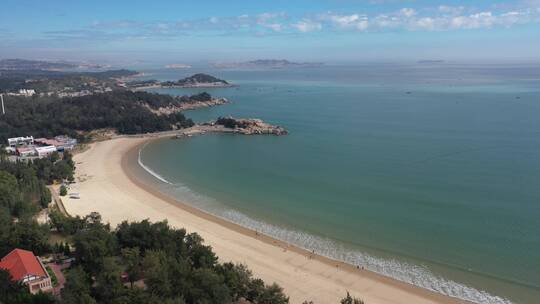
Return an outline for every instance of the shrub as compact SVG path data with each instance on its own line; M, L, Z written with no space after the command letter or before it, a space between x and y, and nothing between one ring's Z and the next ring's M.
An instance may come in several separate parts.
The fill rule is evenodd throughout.
M59 196L66 196L67 194L67 189L63 184L60 188L59 194L61 195Z

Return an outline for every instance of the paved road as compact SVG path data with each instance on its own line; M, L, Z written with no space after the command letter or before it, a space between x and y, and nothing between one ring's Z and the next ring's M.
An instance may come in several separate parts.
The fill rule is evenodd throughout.
M55 274L57 278L57 285L53 287L53 292L55 296L59 296L61 290L64 286L66 280L62 270L69 267L70 265L69 263L65 263L59 265L55 263L49 263L45 265L51 267L51 269Z
M69 216L60 197L57 192L53 187L54 186L47 186L49 189L51 193L53 200L60 211L63 214L67 216Z

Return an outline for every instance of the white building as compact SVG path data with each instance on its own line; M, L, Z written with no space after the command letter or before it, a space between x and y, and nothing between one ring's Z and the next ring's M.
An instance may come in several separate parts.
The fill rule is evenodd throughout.
M57 151L57 148L54 146L45 146L43 147L36 147L34 148L39 158L45 157Z
M8 93L8 95L15 96L21 96L30 97L36 94L35 90L31 89L21 89L17 92L19 93Z
M19 95L25 96L28 97L33 96L35 94L35 90L31 89L20 89L19 91Z
M29 137L22 137L8 138L8 144L10 147L14 147L20 145L30 145L34 144L34 138L31 136L27 136Z

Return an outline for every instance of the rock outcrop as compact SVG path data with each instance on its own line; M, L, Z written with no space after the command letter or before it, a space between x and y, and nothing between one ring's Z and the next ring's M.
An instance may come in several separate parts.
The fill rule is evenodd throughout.
M161 107L157 109L151 107L147 105L146 106L150 111L158 115L167 115L180 112L187 110L191 110L201 108L211 107L226 104L230 102L225 98L212 98L208 100L195 100L191 99L177 104L170 104L165 107Z
M266 123L259 119L243 118L236 119L231 117L221 117L213 123L216 125L220 125L226 128L231 129L236 133L248 135L266 134L277 135L285 135L289 132L280 126L276 126Z

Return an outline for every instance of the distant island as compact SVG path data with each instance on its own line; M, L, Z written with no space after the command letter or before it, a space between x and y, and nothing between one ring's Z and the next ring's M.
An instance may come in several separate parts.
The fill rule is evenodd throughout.
M269 68L274 69L296 67L316 67L324 65L324 63L316 62L303 62L299 63L297 62L293 62L283 59L260 59L256 60L243 62L219 63L215 63L211 64L214 68L226 69L235 68Z
M421 60L417 61L417 63L422 64L432 64L443 63L446 61L444 60Z
M60 62L53 62L32 60L16 59L2 59L0 62L0 70L44 70L51 71L69 69L73 69L77 67L76 65L70 63Z
M108 68L109 66L97 64L85 63L78 62L58 61L27 60L25 59L2 59L0 62L0 70L19 71L39 70L44 71L62 71L78 69L97 69Z
M133 81L126 84L128 88L136 90L142 90L154 88L202 88L225 87L230 87L233 85L226 81L207 74L200 73L175 81L169 81L161 82L157 80L151 80Z
M185 64L169 64L165 66L165 68L170 69L187 69L192 67L191 65Z

